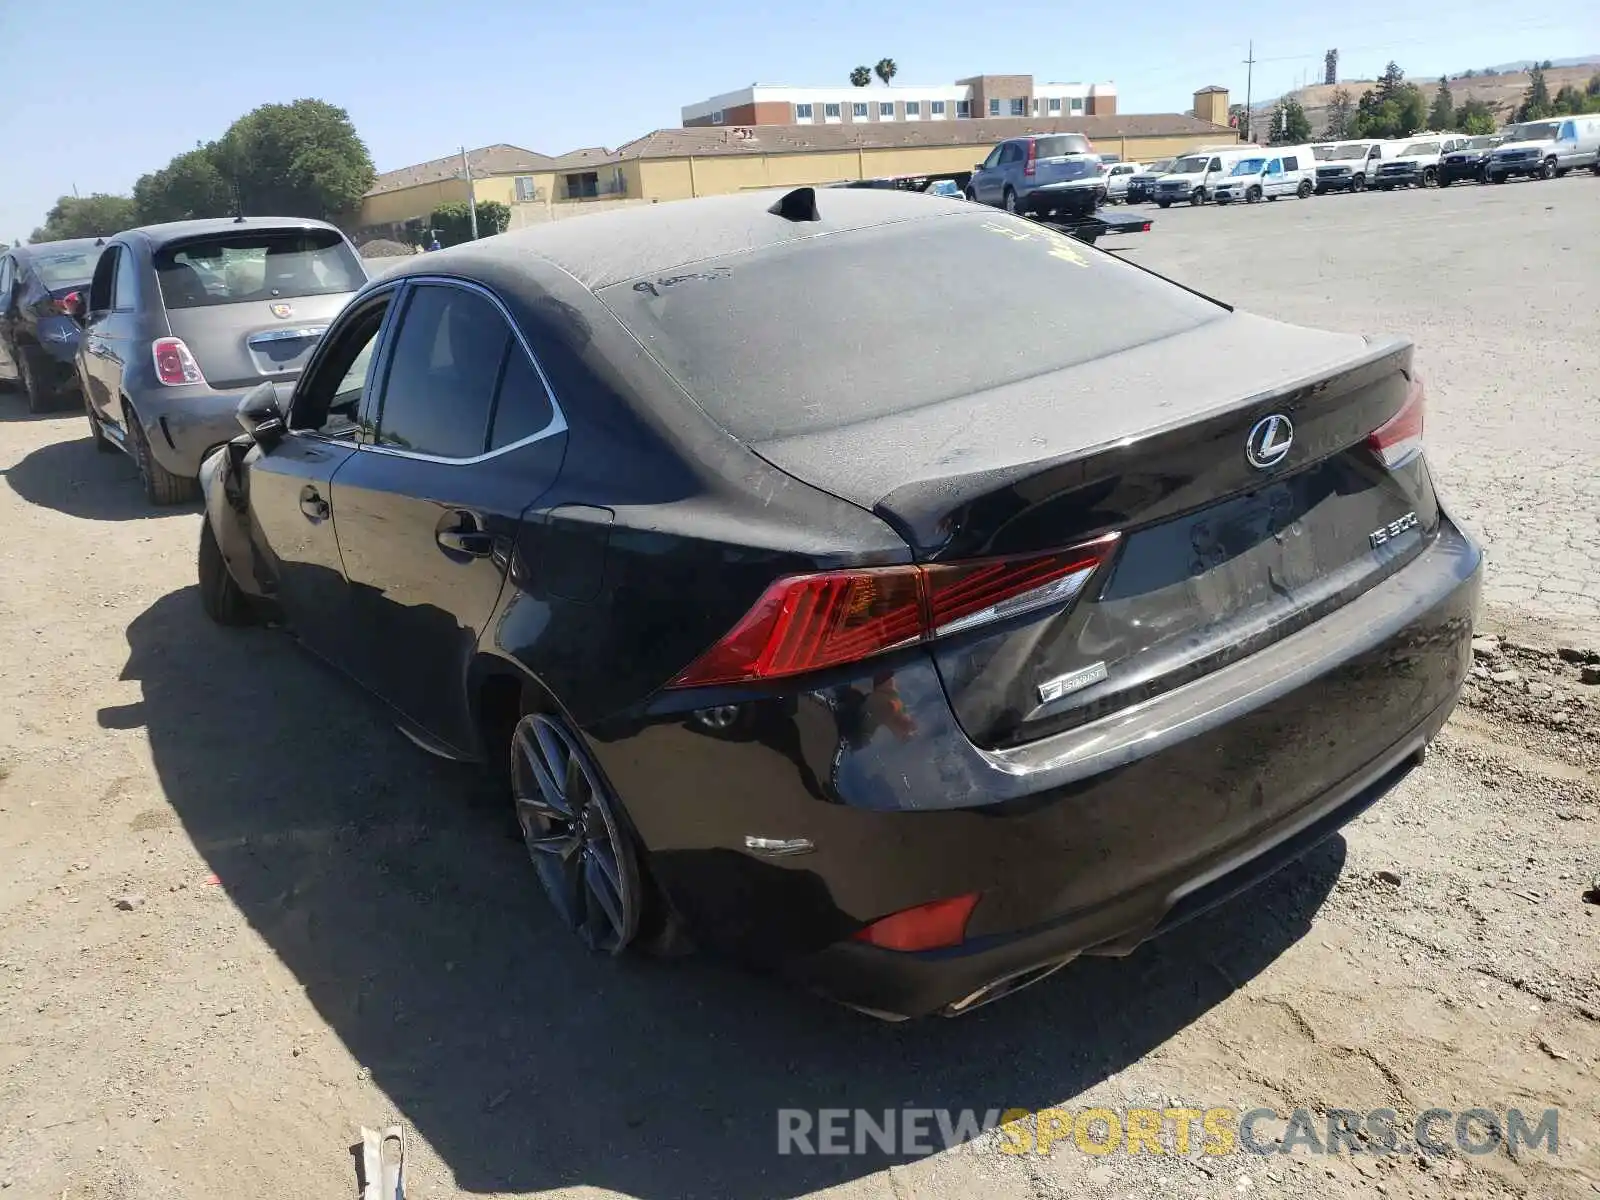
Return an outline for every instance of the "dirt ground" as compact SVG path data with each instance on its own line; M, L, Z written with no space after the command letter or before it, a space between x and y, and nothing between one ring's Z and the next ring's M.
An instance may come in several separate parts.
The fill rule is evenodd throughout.
M61 1200L354 1196L358 1128L399 1121L410 1137L410 1197L544 1194L645 1197L1241 1197L1591 1197L1600 1192L1600 909L1584 897L1600 873L1600 686L1584 683L1584 651L1600 651L1600 624L1491 605L1466 699L1424 763L1371 812L1273 880L1126 960L1078 963L1017 997L959 1020L883 1026L713 961L616 962L585 956L546 916L503 814L464 772L415 751L365 699L274 632L217 630L203 619L193 581L198 512L147 510L126 459L96 455L78 413L29 418L17 396L0 396L0 665L0 1196ZM1181 1105L1241 1108L1560 1109L1560 1153L1395 1156L1008 1156L992 1134L930 1159L777 1156L777 1109ZM1593 454L1593 424L1571 435Z

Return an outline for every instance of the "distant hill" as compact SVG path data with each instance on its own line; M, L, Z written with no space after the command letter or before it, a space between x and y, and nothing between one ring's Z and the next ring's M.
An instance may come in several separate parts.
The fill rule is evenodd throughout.
M1591 66L1600 65L1600 53L1579 57L1549 60L1553 67ZM1488 69L1495 73L1507 73L1528 71L1539 63L1547 60L1534 60L1530 59L1499 65Z
M1471 77L1453 76L1448 80L1454 102L1457 106L1469 99L1477 99L1489 104L1501 121L1510 120L1529 85L1527 70L1509 70L1493 74L1477 73ZM1315 136L1320 136L1326 125L1327 108L1335 91L1342 87L1348 91L1353 104L1368 89L1376 87L1375 80L1345 80L1333 85L1319 84L1289 92L1286 97L1297 100L1306 112ZM1600 61L1578 60L1553 61L1553 68L1544 74L1552 95L1568 83L1582 90L1600 67ZM1407 80L1420 87L1430 104L1438 83L1437 78L1410 76ZM1276 104L1275 100L1264 103L1268 109Z

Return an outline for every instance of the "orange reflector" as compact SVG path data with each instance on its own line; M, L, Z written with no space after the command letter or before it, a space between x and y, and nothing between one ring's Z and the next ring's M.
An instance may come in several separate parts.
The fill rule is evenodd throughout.
M977 892L926 903L883 918L857 932L853 939L885 949L906 952L942 948L960 944L964 939L967 922L979 899Z

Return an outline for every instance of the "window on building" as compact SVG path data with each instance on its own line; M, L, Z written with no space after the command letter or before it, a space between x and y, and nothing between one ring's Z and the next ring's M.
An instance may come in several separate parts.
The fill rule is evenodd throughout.
M921 118L920 101L906 101L904 107L905 111L905 115L908 120Z
M895 113L893 102L880 102L878 106L880 119L891 120L895 117Z
M867 120L869 116L869 105L864 102L857 102L852 104L852 115L854 120Z
M1010 101L1010 116L1017 117L1026 116L1026 98L1012 98Z
M956 118L970 118L971 114L971 104L970 100L958 100L956 103Z
M1048 112L1052 115L1059 115L1062 110L1062 100L1058 97L1051 97L1048 102Z
M725 114L723 109L715 109L711 115L711 124L716 125L724 124Z
M837 121L841 120L841 105L838 103L825 103L824 108L824 118L828 121Z
M990 98L988 102L989 116L993 117L997 117L1001 115L1001 101L997 98Z
M930 102L930 115L935 118L943 118L946 114L946 102L942 100L935 100Z
M514 195L516 203L528 203L537 199L537 190L533 176L517 176L514 181Z
M566 193L569 198L592 198L599 195L599 180L597 172L569 173L565 177Z
M1074 114L1082 114L1084 110L1084 100L1081 98L1072 98L1070 101L1070 112Z
M1031 103L1032 116L1039 116L1041 111L1040 99L1034 98Z
M795 106L795 115L797 122L811 122L814 118L814 113L813 104L809 103L797 103Z

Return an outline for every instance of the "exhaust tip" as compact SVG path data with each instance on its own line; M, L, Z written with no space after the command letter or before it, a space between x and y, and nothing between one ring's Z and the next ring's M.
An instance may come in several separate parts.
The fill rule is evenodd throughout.
M939 1011L939 1015L949 1018L961 1016L1015 993L1054 974L1073 959L1069 958L1060 961L1029 968L984 985L967 996L948 1005Z

